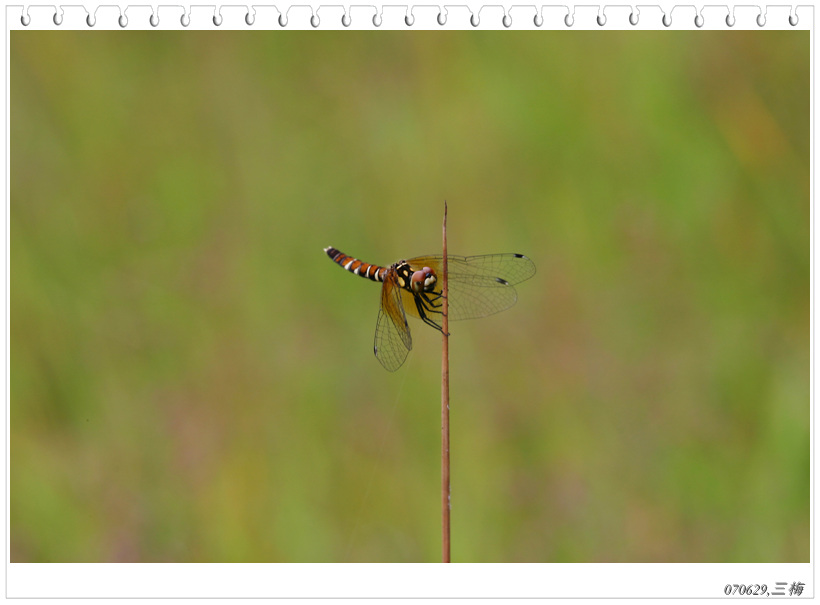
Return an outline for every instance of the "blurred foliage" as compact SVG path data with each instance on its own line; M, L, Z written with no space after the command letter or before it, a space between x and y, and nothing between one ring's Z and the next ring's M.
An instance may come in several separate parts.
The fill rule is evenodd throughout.
M535 260L538 275L519 286L518 306L498 316L451 326L453 555L455 561L633 561L780 562L809 561L809 347L810 309L809 32L14 32L10 34L11 120L11 556L13 561L437 561L439 556L439 335L414 320L415 348L399 373L387 374L371 354L379 287L342 272L321 251L328 244L375 264L440 251L443 200L449 201L449 249L459 254L522 252Z

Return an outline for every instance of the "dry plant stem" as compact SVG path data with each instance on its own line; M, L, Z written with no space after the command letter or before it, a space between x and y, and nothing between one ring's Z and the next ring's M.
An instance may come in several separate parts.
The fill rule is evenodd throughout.
M445 564L450 562L450 456L449 433L449 354L448 303L448 270L446 225L447 221L447 205L445 200L443 227L443 236L442 291L443 297L442 320L442 403L441 411L442 431L442 473L441 477L442 507L442 560Z

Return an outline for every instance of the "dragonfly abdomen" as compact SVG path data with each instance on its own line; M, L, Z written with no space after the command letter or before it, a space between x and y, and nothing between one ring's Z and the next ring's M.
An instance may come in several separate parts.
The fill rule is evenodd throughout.
M328 247L324 250L332 260L345 269L350 272L373 281L383 282L387 268L367 263L366 263L343 253L332 247Z

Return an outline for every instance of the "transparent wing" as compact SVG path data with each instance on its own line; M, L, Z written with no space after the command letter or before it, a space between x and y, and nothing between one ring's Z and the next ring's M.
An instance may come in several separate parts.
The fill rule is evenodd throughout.
M514 285L531 278L536 272L534 263L526 256L519 254L496 254L467 257L448 255L449 312L451 320L461 320L485 317L505 310L514 305L517 300L517 294ZM413 268L432 267L440 277L442 271L442 255L417 257L407 260ZM412 294L402 290L406 313L419 317ZM441 277L432 296L441 296Z
M390 275L383 282L380 308L377 321L374 345L374 352L377 358L388 371L396 371L404 362L412 346L412 338L405 314L400 294L402 290Z

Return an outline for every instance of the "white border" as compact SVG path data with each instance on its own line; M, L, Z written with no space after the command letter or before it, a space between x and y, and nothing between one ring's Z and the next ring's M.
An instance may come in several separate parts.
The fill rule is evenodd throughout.
M813 597L812 564L441 564L412 564L17 564L10 565L8 597L41 597L101 598L106 597L157 598L205 597L352 598L583 598L723 598L726 584L768 584L770 594L778 582L804 582L802 598Z

